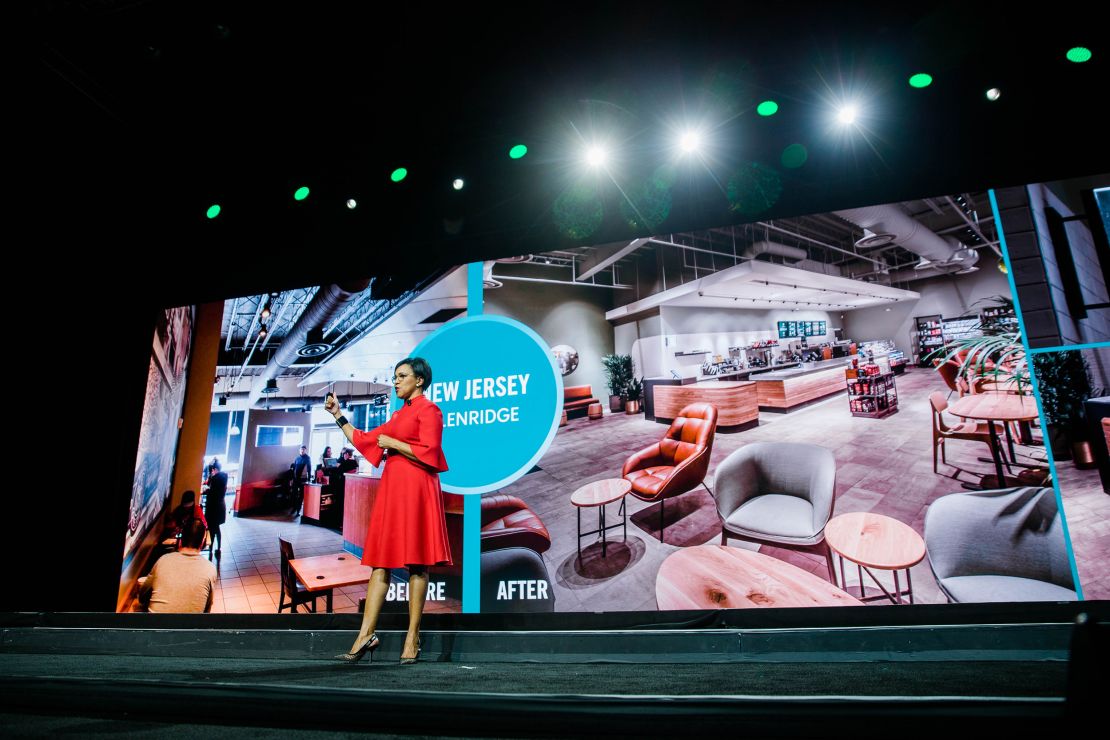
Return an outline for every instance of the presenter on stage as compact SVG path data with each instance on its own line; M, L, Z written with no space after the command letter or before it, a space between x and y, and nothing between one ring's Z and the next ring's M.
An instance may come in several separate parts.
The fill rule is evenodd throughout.
M350 652L336 657L349 662L356 662L381 644L374 630L389 586L390 569L404 567L409 571L409 625L401 656L401 664L416 663L420 654L420 622L428 586L428 566L452 564L438 473L448 470L441 446L443 423L442 412L424 394L432 382L432 370L424 359L416 357L402 360L395 367L393 381L396 394L403 404L386 423L368 432L357 430L340 413L340 405L334 394L328 394L324 408L333 415L349 441L376 467L385 455L386 462L369 523L362 563L373 567L368 587L362 624Z

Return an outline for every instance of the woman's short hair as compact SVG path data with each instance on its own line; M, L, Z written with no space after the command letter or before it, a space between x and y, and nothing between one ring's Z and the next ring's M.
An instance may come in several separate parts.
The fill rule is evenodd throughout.
M432 370L429 364L425 359L418 357L409 357L402 360L395 365L394 373L401 366L406 364L410 366L415 377L423 379L422 390L427 391L432 383Z

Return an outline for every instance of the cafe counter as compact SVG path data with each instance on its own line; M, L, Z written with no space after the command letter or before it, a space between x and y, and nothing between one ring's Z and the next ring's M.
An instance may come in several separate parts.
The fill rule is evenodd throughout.
M786 411L803 404L845 390L845 368L850 367L850 358L836 358L835 359L803 364L799 367L761 373L752 377L757 387L758 406L767 410L778 411Z
M669 424L679 413L683 407L693 403L703 402L713 404L718 410L717 431L736 431L758 421L757 384L752 381L735 381L707 380L683 385L658 385L653 388L653 408L655 421Z

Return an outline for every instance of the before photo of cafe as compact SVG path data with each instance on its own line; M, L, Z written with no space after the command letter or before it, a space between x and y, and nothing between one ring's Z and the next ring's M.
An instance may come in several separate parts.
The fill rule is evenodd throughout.
M480 495L481 608L483 612L573 612L1075 600L1080 590L1046 455L1001 239L986 192L979 191L512 257L483 263L482 311L529 326L550 348L564 387L559 429L533 469L500 490ZM195 325L181 440L172 460L141 444L139 468L155 471L137 481L118 609L138 610L137 582L174 540L165 523L188 489L208 508L205 473L216 460L228 478L212 612L356 611L367 580L358 560L380 472L351 450L322 405L323 393L335 391L356 427L370 429L386 420L393 366L436 329L467 313L467 266L435 274L397 299L373 299L365 282L254 295L182 310ZM463 496L443 494L455 565L432 571L429 611L461 610ZM180 390L153 360L150 400ZM403 609L404 583L396 574L386 608ZM169 501L157 501L147 480L171 481ZM1015 527L1030 530L1016 545L1004 535ZM208 384L201 400L194 383ZM505 590L506 581L531 586Z

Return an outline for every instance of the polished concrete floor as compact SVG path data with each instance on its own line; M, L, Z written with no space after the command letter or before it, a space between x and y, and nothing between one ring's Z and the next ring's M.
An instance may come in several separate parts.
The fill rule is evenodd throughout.
M627 497L629 516L628 541L623 543L621 530L613 530L605 558L599 544L583 538L583 558L578 558L576 512L569 499L575 489L594 480L618 477L626 457L661 438L667 427L638 415L608 414L600 420L574 419L560 429L550 449L538 464L538 469L501 491L517 495L536 511L552 535L552 547L543 555L555 586L556 611L656 610L655 580L661 562L680 548L720 541L720 527L712 496L702 487L667 502L664 543L658 537L659 505ZM992 464L977 459L990 454L984 443L948 440L947 465L940 463L939 473L932 472L930 392L949 391L933 370L911 368L896 379L900 402L899 412L878 420L851 416L845 394L838 394L787 414L761 412L758 427L736 433L716 435L706 484L713 490L715 470L732 451L752 442L806 442L831 449L837 461L835 514L866 511L891 516L922 534L926 509L937 497L966 490L963 484L973 484L992 471ZM945 603L925 559L910 570L915 603ZM761 551L827 579L827 569L823 557L763 545ZM1032 464L1043 457L1043 448L1017 445L1018 458ZM853 568L845 570L850 593L859 595L859 577ZM598 524L593 510L583 511L583 530ZM889 591L894 585L890 572L875 571ZM882 594L864 573L867 597ZM616 503L608 508L607 523L618 521ZM754 548L731 539L730 545Z

